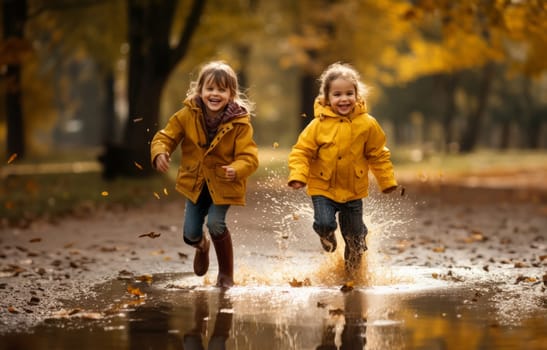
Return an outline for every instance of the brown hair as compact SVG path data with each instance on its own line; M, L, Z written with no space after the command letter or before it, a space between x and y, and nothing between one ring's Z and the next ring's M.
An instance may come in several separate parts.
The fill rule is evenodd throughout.
M319 79L320 84L320 88L318 96L320 103L324 105L328 104L328 97L330 90L330 86L331 82L339 78L345 79L353 84L356 92L357 101L365 102L365 98L368 90L365 84L361 80L360 75L357 70L350 65L338 62L337 62L330 65L321 75Z
M227 88L230 92L231 97L235 103L246 109L250 113L252 113L254 109L254 105L239 88L238 79L234 70L226 63L222 61L211 61L202 66L196 80L191 82L187 95L188 98L193 98L199 96L203 87L207 83L211 82L222 88Z

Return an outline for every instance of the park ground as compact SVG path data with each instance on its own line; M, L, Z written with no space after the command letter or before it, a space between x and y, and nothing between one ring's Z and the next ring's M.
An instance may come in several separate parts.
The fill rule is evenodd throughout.
M450 171L450 164L424 170L419 167L404 168L399 175L401 186L396 193L381 196L372 185L370 197L365 200L366 221L369 229L366 277L354 282L361 288L400 283L404 269L417 268L428 272L428 283L442 283L458 287L471 282L469 303L481 304L481 295L494 294L496 316L491 319L492 326L518 323L531 315L540 315L538 323L545 325L547 273L547 206L546 163L534 161L522 167L497 164L459 171ZM23 333L47 319L57 318L104 319L112 309L112 301L97 298L95 287L111 280L146 279L165 274L182 274L191 276L192 249L181 242L182 203L169 188L158 188L153 199L137 206L120 205L100 206L85 203L68 215L33 219L0 227L0 332L5 335ZM311 231L311 211L305 194L286 189L283 173L264 167L262 176L250 180L247 207L232 207L228 219L232 229L236 256L236 283L242 286L343 286L349 282L337 272L341 264L321 252L319 242ZM214 284L215 261L213 257L211 272L203 278L188 277L183 287ZM299 254L316 257L311 262L320 266L301 269L279 266L297 261ZM124 300L139 299L139 293L128 286L122 292ZM547 339L538 332L529 344L533 348Z

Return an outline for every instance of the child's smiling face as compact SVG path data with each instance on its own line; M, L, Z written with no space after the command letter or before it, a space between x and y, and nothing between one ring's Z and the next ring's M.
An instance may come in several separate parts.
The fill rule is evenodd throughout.
M353 110L355 106L356 102L356 89L354 85L350 80L341 77L331 81L328 94L328 102L334 112L340 115L345 116L349 115Z
M223 110L229 102L231 98L231 92L229 88L225 86L220 86L211 79L208 79L203 86L200 93L202 99L205 105L207 112L210 116L214 116L223 111Z

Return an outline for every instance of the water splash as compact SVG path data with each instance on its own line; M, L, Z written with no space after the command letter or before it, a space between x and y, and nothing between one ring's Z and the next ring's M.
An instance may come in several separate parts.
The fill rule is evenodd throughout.
M325 286L338 286L351 280L358 286L384 285L401 282L390 269L390 256L386 253L393 242L403 239L410 217L402 205L402 199L394 196L373 196L364 200L364 220L369 230L367 238L368 251L364 255L360 270L352 276L347 276L344 267L344 241L339 231L335 232L339 248L333 253L325 253L321 248L317 234L312 230L313 212L311 200L304 190L294 190L286 185L287 173L286 167L273 169L265 168L267 176L256 182L256 191L250 193L249 201L254 203L254 216L259 234L243 243L247 255L239 261L236 282L241 285L287 285L288 282L293 281ZM271 159L271 163L279 163L278 159Z

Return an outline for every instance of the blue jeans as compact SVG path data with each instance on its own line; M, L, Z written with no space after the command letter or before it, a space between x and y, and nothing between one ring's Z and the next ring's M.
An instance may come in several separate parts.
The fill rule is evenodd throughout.
M341 233L347 245L356 246L357 249L366 250L365 240L368 230L363 220L363 204L361 199L351 201L343 203L336 202L324 196L317 195L312 197L314 211L314 218L313 229L319 236L324 237L337 229L336 214L338 212Z
M225 218L230 205L215 205L213 202L209 192L207 186L204 186L196 203L195 204L187 199L185 209L185 215L183 229L183 234L185 242L189 244L197 243L202 239L203 233L203 225L207 215L207 227L211 236L213 237L218 236L224 233L226 228Z

